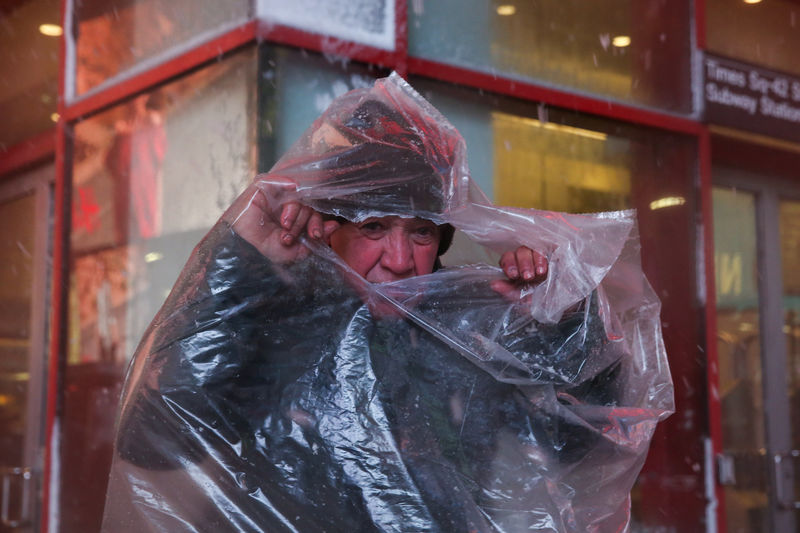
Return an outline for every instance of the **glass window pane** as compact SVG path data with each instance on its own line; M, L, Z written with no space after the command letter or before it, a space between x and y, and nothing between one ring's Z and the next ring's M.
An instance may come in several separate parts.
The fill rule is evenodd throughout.
M385 73L357 63L348 63L344 65L338 61L329 61L324 56L284 47L263 46L262 51L262 69L268 77L262 86L263 100L273 106L274 111L268 112L268 129L274 142L274 150L260 155L269 157L269 161L264 160L264 171L295 143L316 118L329 106L333 99L352 89L372 86L376 77Z
M61 532L99 531L111 454L114 418L125 367L145 329L157 311L195 245L255 174L256 50L252 48L154 91L78 123L75 128L68 346L63 420L61 508L69 510L61 516Z
M578 89L623 101L629 101L680 113L689 113L692 109L690 86L691 21L690 2L683 0L667 3L655 0L614 0L610 2L493 0L410 0L409 5L409 48L412 55L505 76Z
M53 127L57 105L60 21L60 0L31 0L24 2L3 2L0 6L0 73L4 74L0 84L0 158L8 147Z
M269 22L277 23L393 51L395 45L395 6L393 0L294 0L290 2L283 0L256 0L259 17Z
M730 188L714 187L713 192L713 211L716 283L717 341L719 368L719 392L722 409L723 452L733 460L737 484L725 487L727 523L736 525L737 531L752 532L768 530L767 472L761 350L759 303L757 278L756 208L754 194Z
M252 0L229 0L222 2L215 0L73 0L75 43L75 93L81 95L107 80L137 67L144 68L219 34L247 20L251 12Z
M494 191L497 203L502 205L541 206L546 209L576 213L623 209L631 207L631 178L629 154L626 140L597 131L498 112L492 112L492 128L494 132L494 153L504 155L496 158Z
M751 63L800 75L800 65L797 60L797 51L800 47L800 4L793 0L772 0L755 3L748 3L742 0L706 0L707 40L708 49L719 54Z
M32 192L23 196L0 203L0 255L3 259L0 269L0 468L24 466L23 452L25 448L27 388L29 377L28 373L31 330L32 292L34 275L33 252L35 248L35 224L18 224L19 220L34 220L36 215L35 197Z

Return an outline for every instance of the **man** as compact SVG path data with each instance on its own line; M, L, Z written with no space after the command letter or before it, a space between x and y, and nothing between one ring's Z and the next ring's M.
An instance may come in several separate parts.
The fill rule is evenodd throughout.
M275 167L243 193L196 250L134 356L123 398L104 521L104 531L574 531L625 527L628 491L640 466L654 422L668 410L668 378L660 373L641 386L630 349L643 350L619 337L610 298L597 287L623 249L631 229L630 218L535 217L493 207L469 181L462 140L451 125L405 83L394 76L339 98ZM441 269L439 257L448 249L455 227L500 250L503 276L485 266ZM550 271L544 256L532 251L537 243L552 244L551 258L570 271ZM559 320L538 320L549 306L558 310ZM538 232L513 233L533 223ZM658 342L645 330L636 339ZM604 238L599 251L585 244Z

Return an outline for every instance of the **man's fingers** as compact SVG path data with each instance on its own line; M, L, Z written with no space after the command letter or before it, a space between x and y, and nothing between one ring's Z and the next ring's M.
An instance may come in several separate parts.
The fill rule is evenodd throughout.
M534 251L533 253L535 269L536 269L536 276L541 280L547 277L548 269L548 262L546 256L538 252Z
M505 274L508 278L514 280L518 279L519 275L519 269L516 260L515 253L512 251L508 251L502 255L499 263Z
M517 249L515 253L516 262L522 277L523 281L532 281L536 277L536 273L534 265L533 252L530 248L522 246Z
M323 240L328 244L330 244L330 238L333 233L340 227L340 223L335 220L330 220L323 223Z
M301 204L294 202L289 202L283 205L280 216L280 226L286 230L290 230L295 224L297 217L301 210Z
M314 239L320 239L324 236L324 231L322 217L317 211L312 211L311 215L307 224L306 230L309 236Z
M522 292L519 284L508 280L498 280L490 281L490 285L493 290L509 302L515 302L519 300Z
M501 258L499 263L505 274L510 280L537 283L546 279L548 270L548 262L546 256L525 246L520 246L515 250L504 253Z
M306 206L299 206L299 210L290 228L286 229L282 234L281 238L283 243L289 245L294 243L297 238L306 228L310 218L314 211L310 208Z

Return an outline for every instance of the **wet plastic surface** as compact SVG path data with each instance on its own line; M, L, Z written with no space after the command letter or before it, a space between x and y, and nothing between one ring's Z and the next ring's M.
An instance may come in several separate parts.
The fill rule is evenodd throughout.
M276 205L297 200L324 213L354 221L389 215L423 218L456 227L476 245L501 253L524 245L548 255L550 272L543 283L525 287L514 300L492 288L504 275L500 269L483 265L453 267L392 283L371 284L352 271L330 248L311 238L302 240L310 251L294 261L270 260L233 229L255 202L236 203L196 249L133 359L124 391L103 531L621 531L629 521L629 492L642 465L655 425L673 410L672 386L659 323L660 303L642 274L634 215L630 212L578 215L494 207L469 178L463 140L447 121L400 79L394 76L339 98L249 194L269 194ZM279 187L288 179L297 184L296 190Z

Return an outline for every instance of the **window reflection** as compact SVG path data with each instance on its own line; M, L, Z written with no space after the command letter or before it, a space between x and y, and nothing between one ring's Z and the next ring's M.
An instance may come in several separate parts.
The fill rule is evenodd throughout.
M395 41L395 23L394 2L387 0L296 0L289 2L282 0L257 0L257 8L260 17L271 23L278 23L361 43L390 50L394 49Z
M76 124L73 175L68 347L64 383L61 458L61 508L71 510L61 517L61 532L99 531L112 450L113 425L125 367L149 322L153 319L194 246L255 174L256 112L256 49L248 49L198 72Z
M691 111L690 78L690 2L682 0L668 3L652 0L615 0L608 2L589 2L578 0L532 2L519 0L443 0L431 1L409 0L409 50L412 55L504 75L570 87L618 99L685 113Z
M245 21L250 14L251 0L230 0L223 2L211 0L82 0L73 4L75 23L76 93L80 95L109 79L149 60L156 59L175 51L176 47L194 45Z
M77 294L80 340L74 337L68 359L72 363L96 361L123 362L130 357L148 322L152 319L191 249L254 174L254 116L255 53L251 51L82 122L76 126L72 229L72 249L74 261L73 287Z
M797 26L800 22L800 6L795 0L770 0L752 4L739 0L706 0L707 40L709 49L722 55L778 70L800 74L800 66L797 61L797 51L800 47L800 31Z
M60 23L60 0L28 0L12 2L0 2L0 71L5 78L0 84L0 157L7 148L53 127L57 105L59 54L59 37L47 35L40 31L40 26L47 23L56 25Z
M496 112L492 116L495 147L495 183L494 190L497 204L536 207L576 213L624 209L630 207L630 162L627 151L610 149L608 145L625 143L603 132Z

